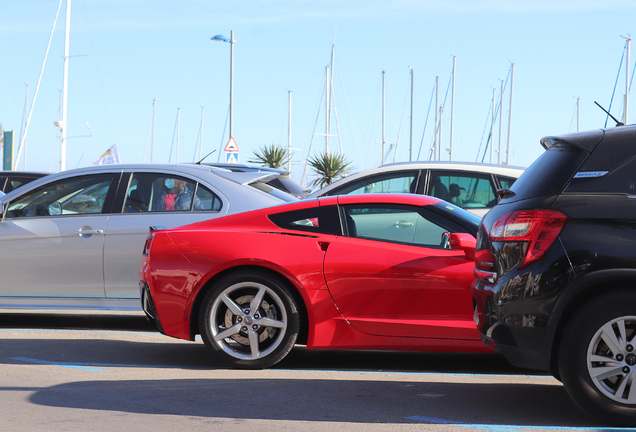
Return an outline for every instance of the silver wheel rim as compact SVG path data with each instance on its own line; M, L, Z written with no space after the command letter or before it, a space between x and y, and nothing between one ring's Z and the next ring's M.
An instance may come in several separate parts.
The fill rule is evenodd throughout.
M251 361L266 357L279 347L286 333L287 325L287 318L285 306L280 297L270 288L262 284L251 282L241 282L233 285L224 290L214 301L210 313L210 328L214 341L221 350L237 359Z
M597 389L608 398L624 405L636 405L636 316L623 316L608 322L600 328L592 338L588 348L587 357L587 366L589 375Z

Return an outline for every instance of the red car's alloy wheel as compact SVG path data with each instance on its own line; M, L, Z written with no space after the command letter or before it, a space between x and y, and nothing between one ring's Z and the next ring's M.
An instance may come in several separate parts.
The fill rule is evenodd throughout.
M299 319L295 303L285 284L277 278L260 272L248 273L240 272L224 278L215 284L205 296L200 313L200 327L203 339L207 346L212 349L221 360L234 367L258 369L271 366L281 360L292 348L298 335Z

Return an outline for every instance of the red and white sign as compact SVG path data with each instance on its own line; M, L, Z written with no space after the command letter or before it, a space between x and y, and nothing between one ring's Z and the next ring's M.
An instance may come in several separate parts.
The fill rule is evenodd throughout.
M224 151L227 152L237 152L240 150L239 149L233 137L230 137L229 141L228 142L225 147Z

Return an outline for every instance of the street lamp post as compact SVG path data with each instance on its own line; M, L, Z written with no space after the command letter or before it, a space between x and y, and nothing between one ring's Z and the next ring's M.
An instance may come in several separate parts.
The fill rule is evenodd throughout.
M219 34L212 37L211 40L226 42L230 43L231 50L230 63L230 101L229 124L229 135L231 140L233 137L233 76L234 54L234 45L235 41L234 37L234 33L235 32L231 31L231 35L229 40L224 36Z

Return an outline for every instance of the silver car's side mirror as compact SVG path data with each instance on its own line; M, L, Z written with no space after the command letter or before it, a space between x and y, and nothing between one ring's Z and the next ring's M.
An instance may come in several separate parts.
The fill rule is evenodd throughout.
M62 214L62 207L60 203L58 202L54 202L50 204L49 204L48 208L50 216L56 216Z

